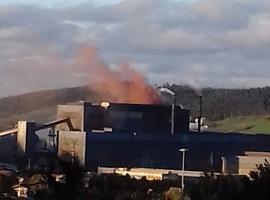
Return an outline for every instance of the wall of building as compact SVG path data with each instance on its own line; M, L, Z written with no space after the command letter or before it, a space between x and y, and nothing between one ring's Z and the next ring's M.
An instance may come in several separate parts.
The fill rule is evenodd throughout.
M83 131L83 127L84 111L84 106L82 105L58 105L57 110L57 119L66 118L70 118L72 124L75 130ZM68 126L65 124L62 124L58 125L56 130L69 130Z
M65 159L75 159L75 158L80 160L81 164L85 164L86 143L86 134L85 132L77 131L59 131L58 136L58 155L61 157Z
M242 175L249 175L250 171L252 171L257 170L257 166L261 164L263 164L267 161L270 161L270 152L252 151L245 151L243 155L238 155L232 156L227 160L228 168L228 172Z
M0 162L4 162L13 163L15 159L14 153L16 152L17 148L17 147L16 143L17 139L15 134L6 136L0 138Z
M132 133L141 134L171 134L171 129L172 111L170 105L150 105L115 103L108 103L108 107L103 107L100 105L95 105L85 102L84 105L84 131L104 131L104 129L109 128L114 132ZM175 106L174 119L174 129L175 134L180 134L181 132L185 132L189 131L189 110L182 109L178 106Z
M248 156L237 156L238 160L238 166L239 166L238 170L238 174L243 175L249 175L249 172L257 169L256 165L263 164L265 161L266 158L269 162L270 161L270 157L266 157Z
M221 172L222 166L221 156L227 157L237 155L244 155L244 151L258 151L264 149L264 151L270 151L270 136L259 136L240 134L230 134L228 135L220 133L215 134L211 133L197 134L188 133L183 135L173 135L175 136L144 134L146 135L118 134L117 133L111 134L99 134L87 133L86 161L87 165L90 169L95 169L99 166L108 167L141 167L173 169L181 169L181 164L182 154L177 150L181 148L186 148L190 150L186 153L186 168L189 170L209 171L210 170Z

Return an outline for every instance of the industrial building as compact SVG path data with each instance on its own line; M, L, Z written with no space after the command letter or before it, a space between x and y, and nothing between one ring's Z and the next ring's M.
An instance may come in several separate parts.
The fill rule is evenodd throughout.
M59 105L57 115L58 118L70 118L74 127L76 130L94 133L99 133L106 132L130 134L128 133L139 134L166 134L166 135L170 134L172 121L173 117L174 125L174 134L182 134L189 131L189 110L183 109L175 104L172 117L172 109L170 105L135 104L115 103L103 102L99 104L92 104L88 102L81 102L83 103L64 105ZM67 127L60 126L57 130L66 130Z
M224 165L229 165L232 156L239 156L244 155L248 151L261 151L266 152L270 151L270 136L264 135L251 135L239 133L195 132L189 131L189 111L181 108L180 106L175 106L175 117L171 115L172 107L168 105L149 105L121 104L104 102L100 104L93 104L86 102L82 102L75 104L58 106L58 118L70 118L70 119L76 131L70 131L66 125L61 125L56 128L58 135L58 151L60 155L64 153L68 152L79 157L84 164L89 168L95 170L99 167L127 167L170 169L181 169L181 160L182 156L178 149L183 148L189 149L186 155L186 169L198 171L213 171L220 172L224 170L237 173L235 168L224 167ZM174 118L174 133L171 132L172 118Z
M182 163L182 154L179 149L187 149L185 160L185 170L202 172L204 171L227 172L238 174L243 174L254 168L256 164L259 164L270 156L266 153L255 154L258 152L270 152L270 136L266 135L254 134L207 132L196 132L189 130L189 110L183 109L181 106L140 104L128 104L103 102L98 104L94 104L87 102L80 102L72 104L59 105L57 111L57 120L44 124L38 124L34 122L19 121L17 126L13 129L0 133L1 141L1 153L0 158L1 162L14 162L11 155L17 154L20 152L30 159L34 159L41 149L37 147L38 139L36 132L43 129L50 128L49 140L51 145L51 149L56 152L61 156L68 155L72 157L77 157L89 170L96 170L100 167L111 168L117 168L122 167L127 169L134 168L144 168L177 170L181 169ZM254 152L251 156L250 152Z

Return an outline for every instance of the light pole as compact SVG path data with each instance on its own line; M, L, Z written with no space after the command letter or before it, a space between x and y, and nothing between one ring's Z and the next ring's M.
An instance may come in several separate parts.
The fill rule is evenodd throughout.
M176 93L169 89L164 87L163 87L159 88L159 89L161 93L165 93L171 95L172 97L171 113L171 135L175 134L174 133L174 123L175 119L174 121L175 115L175 109L176 97L175 99Z
M201 124L202 114L202 95L200 95L199 98L199 110L198 125L198 132L201 133L201 129L202 123Z
M185 166L185 152L189 150L185 148L181 148L180 150L179 148L179 152L182 152L182 171L181 182L181 186L182 192L184 189L184 185L185 187L184 182L184 172L185 168L184 170Z

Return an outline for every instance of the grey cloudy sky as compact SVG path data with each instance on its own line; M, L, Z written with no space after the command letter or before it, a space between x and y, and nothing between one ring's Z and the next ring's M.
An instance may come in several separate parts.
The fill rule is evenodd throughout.
M113 67L117 64L123 62L129 62L136 69L144 73L149 82L161 84L167 82L181 84L189 84L195 87L231 87L235 88L263 86L270 85L270 0L173 0L143 0L77 1L60 0L56 1L30 1L0 0L0 97L10 95L42 89L56 88L79 85L87 83L88 78L80 67L77 68L68 64L74 60L77 50L86 45L95 46L99 53L100 58Z

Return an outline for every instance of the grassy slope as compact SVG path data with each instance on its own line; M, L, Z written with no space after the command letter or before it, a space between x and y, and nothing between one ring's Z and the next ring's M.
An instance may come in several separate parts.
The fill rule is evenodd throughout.
M259 133L270 134L270 119L266 116L248 116L246 117L242 117L230 118L219 121L214 122L209 124L210 129L222 131L227 132L236 132L255 133Z
M0 118L0 131L3 130L10 128L12 128L16 125L17 121L21 120L34 121L41 123L50 121L55 119L56 115L56 106L51 107L53 108L48 108L37 110L27 112L20 114L13 114L7 117Z
M86 99L86 95L90 92L84 87L75 87L73 88L67 88L56 90L48 90L35 92L3 98L0 98L0 131L8 129L13 128L18 120L24 120L40 122L47 122L56 118L56 106L59 104L65 104L65 103L77 101L82 99Z
M65 88L53 90L48 90L40 91L24 94L8 97L0 98L0 131L15 127L18 120L24 120L40 122L48 122L56 118L56 111L57 105L61 104L65 104L71 102L75 102L80 100L84 100L92 102L100 102L100 95L92 91L86 86L80 86L82 87Z

